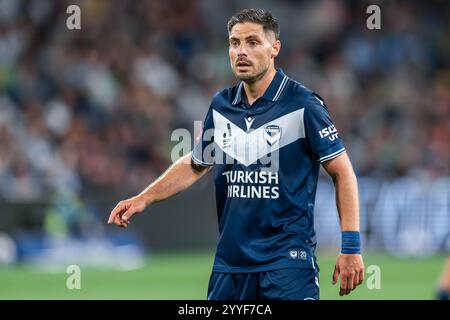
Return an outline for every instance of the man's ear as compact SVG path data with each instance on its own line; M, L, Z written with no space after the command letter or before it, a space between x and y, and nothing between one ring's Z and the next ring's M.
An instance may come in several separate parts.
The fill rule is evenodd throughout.
M281 44L280 40L275 40L273 44L272 45L272 56L271 54L272 58L278 57L277 56L279 53L281 48Z

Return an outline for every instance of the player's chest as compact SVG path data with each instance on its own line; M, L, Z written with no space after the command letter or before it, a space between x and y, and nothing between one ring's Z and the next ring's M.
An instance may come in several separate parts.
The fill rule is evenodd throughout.
M233 110L230 112L223 112L223 110L213 110L214 132L214 140L224 156L230 157L247 166L266 156L275 152L287 145L305 136L305 131L303 121L304 108L280 108L276 109L272 108L263 112L256 112L259 110Z

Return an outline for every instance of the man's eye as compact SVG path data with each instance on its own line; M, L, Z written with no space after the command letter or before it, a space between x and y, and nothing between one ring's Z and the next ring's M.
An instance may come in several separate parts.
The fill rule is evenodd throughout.
M235 47L238 46L238 42L237 41L233 41L232 43L231 41L231 46Z
M257 42L255 41L251 41L248 43L252 46L256 46L257 44Z

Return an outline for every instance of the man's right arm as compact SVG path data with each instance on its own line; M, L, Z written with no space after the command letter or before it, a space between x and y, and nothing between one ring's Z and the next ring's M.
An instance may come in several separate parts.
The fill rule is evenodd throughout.
M168 198L188 188L192 185L208 172L213 167L205 167L195 164L192 160L190 152L189 154L181 158L168 168L162 175L139 194L127 200L120 201L112 211L108 220L108 224L114 224L120 227L127 227L130 223L130 219L133 215L142 211L150 205Z

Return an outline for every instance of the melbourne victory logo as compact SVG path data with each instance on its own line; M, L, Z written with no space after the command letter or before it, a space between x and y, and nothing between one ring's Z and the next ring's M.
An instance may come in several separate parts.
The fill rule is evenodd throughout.
M269 125L265 127L264 133L264 137L268 144L271 146L278 142L281 136L281 130L280 126L276 125Z

